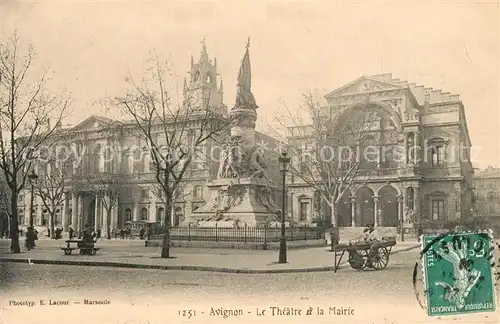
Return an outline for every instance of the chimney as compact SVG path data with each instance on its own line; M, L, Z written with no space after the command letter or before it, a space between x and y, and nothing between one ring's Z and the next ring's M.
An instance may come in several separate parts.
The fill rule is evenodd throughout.
M427 90L427 88L424 94L424 107L425 111L427 111L429 107L431 95L430 91L432 91L432 88L431 90Z

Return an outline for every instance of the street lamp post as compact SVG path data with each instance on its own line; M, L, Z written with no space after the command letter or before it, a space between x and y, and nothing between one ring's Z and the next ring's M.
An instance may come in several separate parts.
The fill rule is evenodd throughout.
M38 178L38 175L34 172L36 171L32 170L31 174L28 176L31 187L30 206L29 226L27 234L27 240L29 244L27 245L31 248L34 247L34 194L34 190L35 184Z
M280 169L282 174L282 203L281 226L280 248L279 253L279 263L287 263L287 255L286 238L285 229L286 199L286 175L290 161L290 156L289 158L285 150L281 155L278 160L280 165Z

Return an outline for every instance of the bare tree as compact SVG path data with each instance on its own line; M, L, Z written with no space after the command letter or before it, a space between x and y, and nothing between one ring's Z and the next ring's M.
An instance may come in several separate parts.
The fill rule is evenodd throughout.
M46 87L46 73L37 78L30 75L33 68L35 53L33 47L29 46L25 55L21 54L22 48L16 33L9 39L0 45L0 169L4 172L7 184L11 192L10 203L11 217L10 227L11 239L11 252L20 254L18 214L18 194L25 186L29 171L40 147L48 143L51 136L58 127L69 104L69 100L63 97L49 94Z
M290 135L283 138L287 143L293 157L291 168L292 175L313 188L318 192L321 198L329 207L331 211L331 220L323 220L337 228L338 224L338 217L336 213L337 206L347 192L349 192L355 182L366 181L379 166L380 146L379 138L374 138L370 136L378 118L369 112L366 105L362 105L347 112L341 111L330 113L326 108L321 106L315 95L308 93L303 95L302 115L297 115L285 105L287 111L288 119L292 121L292 126L287 127ZM279 123L283 126L283 118Z
M1 213L0 220L0 235L4 235L3 234L6 228L4 227L5 223L5 219L7 222L8 229L9 227L11 215L10 208L10 195L11 197L10 191L8 187L5 182L4 176L0 176L0 215ZM6 219L3 218L5 217Z
M186 199L187 197L191 196L191 192L186 192L186 182L182 181L184 182L179 183L174 193L172 198L173 202L171 213L171 217L174 217L175 213L175 202ZM166 203L165 197L163 193L164 192L161 186L157 184L153 184L153 194L156 198L160 199L161 203L164 207L165 209ZM165 222L165 219L161 220Z
M118 204L120 194L122 190L124 184L124 180L121 174L117 173L109 173L106 172L97 174L90 180L90 184L97 196L102 198L101 202L104 208L106 215L106 226L107 238L110 239L111 237L110 225L111 221L111 215L113 210Z
M50 237L55 239L55 221L57 213L60 211L65 198L65 188L66 190L65 182L67 178L65 163L59 160L55 159L47 162L45 165L46 169L40 173L35 185L36 190L35 194L39 196L44 207L47 211L49 215Z
M168 65L162 62L156 53L152 58L151 65L140 84L135 83L132 77L127 78L132 89L124 96L114 98L111 103L120 109L126 116L131 118L134 127L139 135L145 140L153 163L156 182L162 189L165 202L165 230L162 247L161 258L170 258L170 235L171 217L176 191L183 179L195 155L195 148L199 147L228 130L231 122L229 118L209 109L210 97L204 95L200 98L196 98L196 94L185 91L183 103L174 104L167 88L167 83L172 80Z

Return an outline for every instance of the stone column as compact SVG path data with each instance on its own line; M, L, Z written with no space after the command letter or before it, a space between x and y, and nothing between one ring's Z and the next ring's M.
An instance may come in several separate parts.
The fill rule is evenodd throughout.
M77 194L74 192L72 192L72 198L71 196L72 202L71 201L72 207L71 222L71 226L74 231L78 230L77 229L78 216L77 211L78 206L77 203Z
M98 228L100 224L99 225L100 213L100 197L97 195L96 194L95 200L94 225L94 231L97 231Z
M405 157L405 161L404 165L407 165L408 163L409 152L408 151L408 133L404 133L404 147Z
M462 216L462 189L460 183L454 185L455 191L455 209L454 207L455 212L454 219L457 220L461 220Z
M414 165L415 157L415 148L414 150L415 145L415 141L414 139L415 137L413 132L411 132L407 134L407 153L408 151L407 160L407 164L410 165Z
M351 219L352 217L351 225L352 227L356 227L356 197L350 197L351 207Z
M420 189L417 185L416 187L415 185L413 195L414 218L413 222L419 221L423 218L422 217L420 209L421 202L420 197Z
M84 198L83 194L80 193L78 197L78 223L79 227L78 228L78 232L83 231L86 225L85 223L84 206Z
M145 151L143 157L144 155L144 161L143 159L144 167L144 173L149 173L151 171L150 168L151 160L150 155L148 151Z
M67 231L68 227L67 210L67 195L64 191L63 196L63 205L61 215L61 224L64 231Z
M133 221L138 221L139 219L138 211L139 207L137 204L134 204L133 207Z
M37 199L36 212L36 222L33 223L38 224L38 226L42 226L42 204L40 200L41 199Z
M118 200L114 205L112 209L111 214L110 226L111 226L113 230L113 228L117 228L118 226Z
M30 212L31 206L29 201L26 205L25 203L24 215L25 213L24 221L24 225L29 225Z
M420 138L420 134L416 132L414 134L414 151L415 149L414 156L414 164L417 165L421 159L421 155Z
M375 228L378 227L378 222L379 224L378 217L378 212L379 198L378 196L374 196L373 198L374 202L374 226Z
M152 201L150 204L149 213L149 220L155 222L157 221L157 210L156 201Z
M102 199L106 201L100 204L101 225L101 229L102 235L103 237L107 236L108 223L108 219L109 215L108 216L106 206L109 206L109 198L106 194Z
M404 197L403 195L399 195L397 196L398 212L398 220L402 227L403 227L404 223L402 222L403 214L403 209Z

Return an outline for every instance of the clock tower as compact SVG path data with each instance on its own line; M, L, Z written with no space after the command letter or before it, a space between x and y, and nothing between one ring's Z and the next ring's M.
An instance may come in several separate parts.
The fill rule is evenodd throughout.
M191 56L191 65L189 81L184 80L184 99L185 105L190 105L195 108L200 109L208 109L226 115L228 110L226 106L223 103L223 84L221 79L217 72L217 60L214 58L213 62L209 59L205 42L203 39L201 54L198 62L194 64L193 56Z

